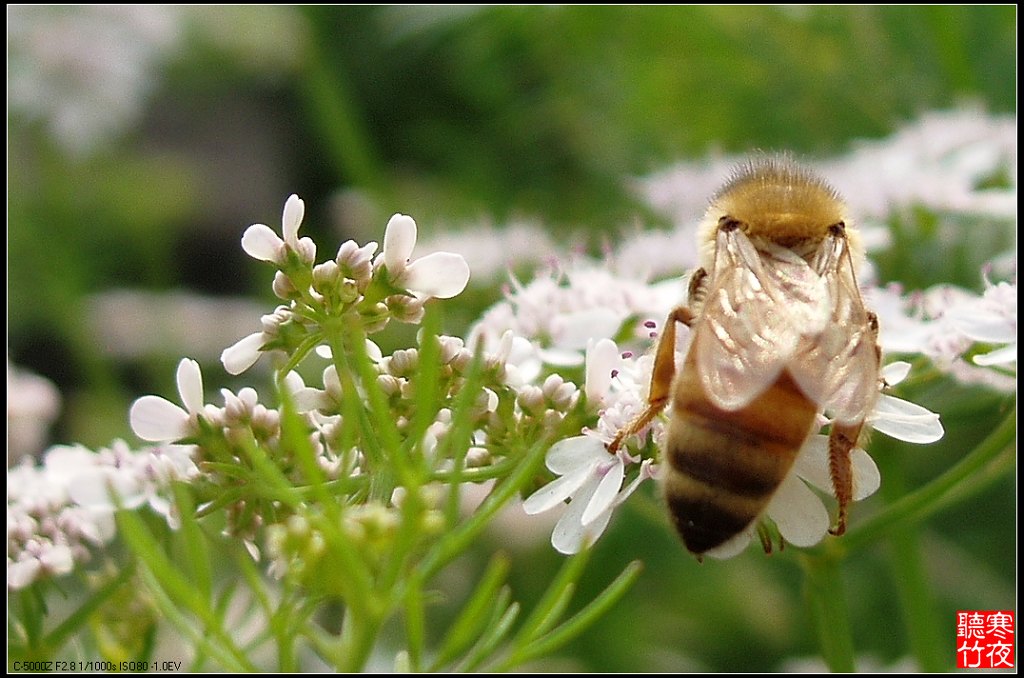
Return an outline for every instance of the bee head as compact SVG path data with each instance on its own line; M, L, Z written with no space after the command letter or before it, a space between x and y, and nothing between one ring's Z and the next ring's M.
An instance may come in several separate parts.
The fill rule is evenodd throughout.
M845 204L834 189L818 176L798 165L786 155L771 155L757 157L737 167L728 181L713 197L699 231L702 250L706 257L712 257L717 230L723 218L734 224L755 242L763 240L795 250L814 249L829 233L830 227L848 220Z

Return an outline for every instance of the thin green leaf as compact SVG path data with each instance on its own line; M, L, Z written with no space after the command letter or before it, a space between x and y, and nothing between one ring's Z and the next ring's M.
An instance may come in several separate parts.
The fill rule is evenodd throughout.
M501 642L506 638L519 614L520 608L519 603L513 603L505 609L510 597L510 591L506 588L501 591L495 609L495 614L492 621L482 635L479 641L470 651L459 665L459 671L468 672L474 671L489 658Z
M135 567L130 564L120 570L117 575L107 582L95 592L61 623L45 636L43 643L51 652L58 652L70 636L83 628L92 614L117 593L119 589L127 583L135 573Z
M495 607L497 600L496 593L503 584L510 568L510 561L504 554L498 553L492 559L474 593L464 606L460 614L451 626L438 651L432 670L436 670L451 661L478 639L484 626L488 620L487 616Z
M204 534L195 517L195 509L191 494L187 486L182 483L175 483L172 488L181 523L181 527L178 531L179 538L185 548L186 556L186 566L191 572L193 584L199 589L204 598L209 599L212 595L212 573L206 535Z
M624 570L605 590L580 611L549 634L533 642L522 651L514 655L509 667L543 656L549 655L576 637L594 623L622 598L638 577L642 569L642 563L633 560Z
M538 603L517 633L514 645L518 648L522 648L546 632L556 623L567 605L574 589L590 557L591 549L584 549L566 560Z

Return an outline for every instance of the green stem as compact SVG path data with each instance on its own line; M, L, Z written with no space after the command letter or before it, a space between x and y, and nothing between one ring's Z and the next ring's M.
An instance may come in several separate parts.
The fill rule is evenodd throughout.
M821 648L822 656L831 671L849 673L855 671L854 650L848 605L840 570L840 559L830 552L812 555L808 554L801 558L805 574L804 591Z
M339 654L337 660L339 673L355 673L363 671L373 649L381 623L376 617L368 614L353 614L353 608L346 608L340 640Z
M950 668L943 659L947 654L939 615L936 610L925 570L918 537L915 531L907 529L895 530L889 541L892 548L891 564L898 594L904 612L905 626L909 639L911 651L918 663L919 670L930 673L943 672Z

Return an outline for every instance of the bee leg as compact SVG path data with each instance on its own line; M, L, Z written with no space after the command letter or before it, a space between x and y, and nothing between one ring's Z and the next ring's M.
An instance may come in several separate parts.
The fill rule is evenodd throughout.
M626 438L641 430L659 413L663 410L671 395L671 386L675 373L675 350L676 340L675 323L680 322L688 326L694 321L694 315L689 308L681 306L674 309L666 320L656 351L648 397L648 406L636 417L619 431L607 448L610 453L614 454Z
M837 524L828 531L835 536L840 536L846 532L847 510L853 496L853 478L851 458L851 453L857 442L863 426L863 421L853 425L846 425L833 423L829 439L829 469L834 492L838 502Z

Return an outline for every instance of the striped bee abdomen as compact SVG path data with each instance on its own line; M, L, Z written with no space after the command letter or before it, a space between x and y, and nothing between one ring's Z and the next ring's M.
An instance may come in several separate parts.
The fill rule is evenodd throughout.
M686 365L674 388L673 411L665 452L668 470L664 479L664 493L674 524L689 551L700 554L721 545L744 529L763 512L781 482L790 470L815 421L817 407L801 392L787 372L745 408L734 411L723 410L709 401L704 393L691 360Z

